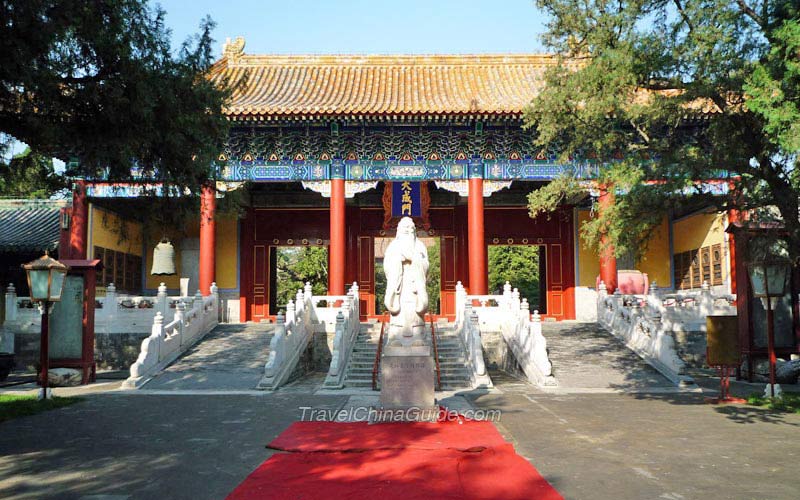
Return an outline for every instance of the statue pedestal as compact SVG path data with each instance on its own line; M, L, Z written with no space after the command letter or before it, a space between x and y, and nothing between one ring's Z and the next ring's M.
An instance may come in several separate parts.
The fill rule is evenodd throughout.
M397 415L403 415L399 420L420 421L428 421L435 420L438 415L434 397L435 383L435 367L430 346L396 347L386 346L381 359L381 385L380 402L387 417L394 421Z

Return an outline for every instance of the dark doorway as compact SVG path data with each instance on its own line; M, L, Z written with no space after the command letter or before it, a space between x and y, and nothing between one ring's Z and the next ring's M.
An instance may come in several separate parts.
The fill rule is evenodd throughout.
M542 314L546 314L546 250L544 245L490 245L488 249L488 286L490 294L502 294L504 285L507 280L515 288L519 289L520 297L528 300L531 311L537 310Z
M276 246L271 248L270 256L271 278L269 300L271 314L276 314L280 310L284 309L289 300L294 300L298 290L302 288L306 282L311 282L314 295L323 295L327 294L328 272L328 248L321 246Z

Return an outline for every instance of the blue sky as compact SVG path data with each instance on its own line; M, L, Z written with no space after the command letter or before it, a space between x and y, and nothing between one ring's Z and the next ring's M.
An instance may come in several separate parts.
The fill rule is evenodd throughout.
M160 4L166 12L166 23L172 31L172 47L177 47L188 37L197 32L201 20L208 14L218 24L214 31L216 56L220 55L223 41L228 37L245 36L247 54L308 54L331 53L427 54L510 53L544 52L538 35L544 30L546 17L535 8L533 0L238 0L158 0L150 4ZM21 152L25 144L17 143L10 154Z
M153 3L161 5L167 13L166 22L173 31L173 45L177 46L188 36L196 32L201 19L207 14L218 23L214 32L218 55L225 37L245 36L247 53L258 54L378 53L383 54L412 53L519 53L544 51L538 36L544 30L545 16L536 9L532 0L239 0L161 0Z

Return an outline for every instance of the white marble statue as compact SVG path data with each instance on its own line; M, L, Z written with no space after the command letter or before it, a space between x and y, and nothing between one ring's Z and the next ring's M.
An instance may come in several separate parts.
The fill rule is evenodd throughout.
M388 346L422 346L427 345L423 338L424 328L424 317L428 307L428 296L426 287L429 264L426 246L416 236L416 230L413 220L405 216L399 222L396 236L385 251L383 264L387 282L387 286L384 303L391 316L388 334Z

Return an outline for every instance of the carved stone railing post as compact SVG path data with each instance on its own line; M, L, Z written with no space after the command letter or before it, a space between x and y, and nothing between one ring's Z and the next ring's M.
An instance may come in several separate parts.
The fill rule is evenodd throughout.
M613 297L618 306L618 307L623 305L623 295L619 289L618 287L613 293Z
M536 333L541 334L542 329L541 322L541 317L538 310L534 310L531 320L530 328L532 331L532 333Z
M345 328L345 316L341 310L336 314L335 333L333 344L333 351L329 374L338 376L342 367L342 360L341 358L345 348L344 344L346 335Z
M286 305L286 309L285 322L288 324L295 324L295 316L296 308L294 302L290 299Z
M645 310L649 318L660 322L663 309L663 302L659 295L659 290L655 281L650 286L648 294L645 298L646 302Z
M343 302L341 306L341 312L346 320L348 325L352 324L353 299L353 297L351 294L348 294Z
M183 300L179 300L176 305L174 318L177 323L176 327L178 331L179 337L179 343L182 347L184 344L185 318L186 305Z
M510 297L510 296L512 292L512 287L509 281L506 281L504 285L503 286L503 295L506 297Z
M15 352L15 340L14 327L16 326L17 314L17 300L16 291L14 285L10 283L5 294L5 323L0 325L0 352Z
M530 323L530 305L528 302L527 298L523 298L520 307L521 312L524 324Z
M710 285L707 281L703 281L701 286L700 299L698 304L700 307L700 314L703 316L713 315L714 311L714 300L711 289Z
M466 297L466 292L461 282L457 280L455 299L456 315L455 317L456 325L460 325L464 319L462 316L465 305Z
M313 295L313 288L310 282L306 282L305 286L304 287L304 295L305 297L310 299Z
M103 315L105 316L107 328L114 324L115 319L117 315L119 305L117 299L117 292L114 283L109 283L106 289L106 294L103 306Z
M276 319L276 325L274 330L274 334L270 343L270 350L268 359L265 368L265 377L274 377L283 360L285 352L285 340L286 334L285 317L283 312L279 312Z
M5 322L11 324L15 323L17 319L17 297L16 290L13 283L9 283L8 287L5 293Z
M155 338L155 342L151 342L148 350L153 350L154 358L156 361L160 361L161 344L164 338L164 333L163 329L164 317L160 312L157 312L154 318L151 336Z
M157 292L155 310L156 308L157 313L161 313L162 317L166 317L169 306L169 299L167 293L167 289L166 284L162 282L159 286Z
M203 306L202 307L203 302L203 297L201 291L198 289L195 294L192 301L192 309L200 309L202 312Z
M469 333L470 339L470 354L476 375L482 376L486 374L485 364L484 364L482 347L480 335L479 322L479 318L476 311L472 310L470 317L470 329Z

